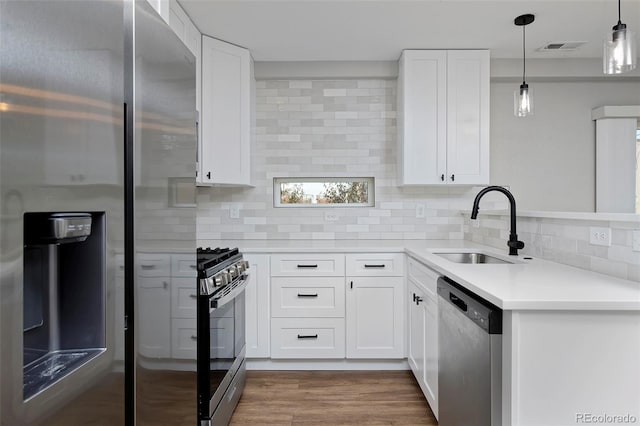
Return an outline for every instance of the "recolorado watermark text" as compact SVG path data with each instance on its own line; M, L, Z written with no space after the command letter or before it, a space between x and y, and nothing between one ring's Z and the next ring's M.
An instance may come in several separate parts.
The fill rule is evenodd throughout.
M634 424L638 423L638 419L636 416L629 414L616 415L612 415L604 413L600 414L586 413L576 413L576 423L579 424Z

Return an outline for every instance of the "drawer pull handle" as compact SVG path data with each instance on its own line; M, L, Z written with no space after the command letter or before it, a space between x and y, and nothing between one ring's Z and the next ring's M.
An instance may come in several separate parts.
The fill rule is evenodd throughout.
M318 334L312 335L302 335L298 334L297 337L299 339L316 339L318 338Z
M316 264L298 264L297 267L300 268L316 268L319 266Z
M297 296L300 297L308 297L312 298L314 297L318 297L318 295L317 293L311 294L304 294L298 293Z
M151 264L141 264L141 268L147 270L154 269L155 267L155 265Z
M197 340L197 336L193 335L190 336L191 340L195 340L193 341Z
M384 264L365 264L364 267L367 268L384 268L387 266Z
M193 299L197 299L197 295L193 294L190 294L189 297Z
M196 265L190 265L188 266L192 269L196 269Z

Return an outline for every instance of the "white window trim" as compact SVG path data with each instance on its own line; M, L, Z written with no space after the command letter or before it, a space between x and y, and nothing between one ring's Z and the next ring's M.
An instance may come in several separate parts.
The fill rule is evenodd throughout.
M333 208L337 207L341 208L356 207L375 207L375 177L314 177L310 178L302 177L283 177L281 178L273 178L274 207L279 208ZM280 203L281 193L280 191L282 183L326 182L364 182L368 184L368 203L342 203L320 204L296 204Z

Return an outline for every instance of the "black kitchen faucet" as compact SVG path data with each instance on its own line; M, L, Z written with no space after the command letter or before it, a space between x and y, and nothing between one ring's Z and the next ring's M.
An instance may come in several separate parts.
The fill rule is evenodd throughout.
M510 205L510 234L507 244L509 248L509 255L518 255L518 249L523 249L525 245L524 242L518 240L516 229L516 206L515 199L510 191L500 186L488 186L480 191L476 196L474 200L473 207L471 215L471 219L475 220L477 218L479 207L479 201L487 192L496 191L503 193L508 198Z

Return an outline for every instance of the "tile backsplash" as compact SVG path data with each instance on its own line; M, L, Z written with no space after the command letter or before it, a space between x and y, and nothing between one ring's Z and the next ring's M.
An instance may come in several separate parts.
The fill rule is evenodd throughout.
M469 188L424 187L420 188L398 187L396 182L396 81L378 79L346 80L258 80L256 86L256 139L252 151L252 188L198 188L198 240L241 239L463 239L462 218L457 212L463 208L470 208L472 198L476 191ZM273 177L367 177L375 177L375 207L305 208L273 208ZM424 217L416 218L417 204L424 204ZM325 214L328 210L337 216L337 221L325 221ZM239 218L230 218L231 208L239 208Z
M634 281L640 281L640 252L632 251L632 233L634 229L640 229L640 223L611 221L518 217L517 228L519 240L526 242L522 253L584 269ZM505 250L509 232L509 217L505 215L479 215L479 228L472 227L469 216L465 214L464 223L465 239ZM589 228L593 226L611 228L611 247L591 245L589 241Z

